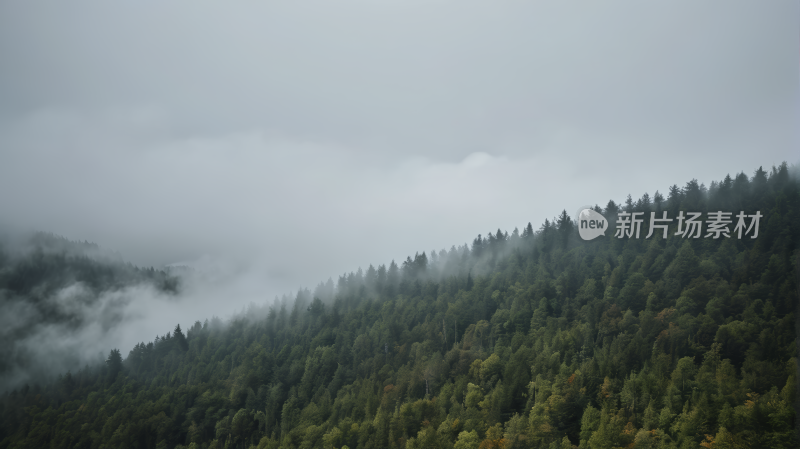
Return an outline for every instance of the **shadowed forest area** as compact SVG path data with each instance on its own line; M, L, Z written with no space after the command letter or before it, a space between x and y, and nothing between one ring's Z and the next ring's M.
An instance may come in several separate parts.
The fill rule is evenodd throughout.
M114 348L105 362L58 375L58 381L8 390L0 399L0 448L411 448L678 448L797 447L797 321L800 232L800 186L785 163L770 170L730 176L707 187L694 180L664 192L594 208L610 221L605 237L581 241L575 220L566 212L534 229L531 224L513 232L493 231L466 245L436 252L421 252L403 261L350 273L263 306L256 305L225 323L217 318L173 328L153 341L140 343L125 356ZM0 289L35 302L43 284L52 285L47 266L71 263L87 285L112 285L125 264L106 272L84 269L81 260L31 253L26 271L0 272ZM729 236L690 238L676 234L678 221L672 221L666 239L659 229L648 239L650 211L661 217L665 210L671 219L688 212L732 212ZM614 237L618 213L644 212L641 237ZM733 232L738 213L761 214L757 235ZM150 278L167 290L176 288L175 280L163 273L129 268L126 276Z

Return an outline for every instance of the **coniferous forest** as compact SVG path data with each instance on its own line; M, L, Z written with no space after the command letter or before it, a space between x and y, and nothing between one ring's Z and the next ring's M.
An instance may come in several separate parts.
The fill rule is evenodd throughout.
M59 374L56 381L30 384L4 392L0 398L0 448L492 448L798 448L798 275L800 268L800 186L785 163L775 168L730 176L706 186L695 180L640 198L594 207L610 221L606 235L586 242L578 236L577 222L566 211L539 226L478 235L471 244L440 251L420 252L397 263L368 267L249 309L231 319L179 324L152 341L143 341L126 354L110 347L106 362ZM105 285L143 276L171 291L180 285L167 274L117 265L101 271L85 261L33 255L24 271L0 271L4 295L35 298L55 265L71 262L89 285ZM703 221L714 211L733 212L729 236L692 238L678 233L678 220L671 221L666 239L660 229L648 238L650 212L676 219L680 213L701 212ZM614 237L618 216L642 211L641 236ZM738 213L761 214L758 231L734 233Z

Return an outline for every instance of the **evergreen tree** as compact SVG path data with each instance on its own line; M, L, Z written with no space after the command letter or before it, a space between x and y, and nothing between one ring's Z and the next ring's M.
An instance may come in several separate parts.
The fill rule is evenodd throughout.
M175 342L176 347L182 351L188 350L188 344L186 338L181 329L179 324L177 324L173 332L173 338Z
M120 351L117 349L112 349L110 352L106 362L108 377L109 382L113 382L117 377L118 374L122 371L123 367L122 359Z

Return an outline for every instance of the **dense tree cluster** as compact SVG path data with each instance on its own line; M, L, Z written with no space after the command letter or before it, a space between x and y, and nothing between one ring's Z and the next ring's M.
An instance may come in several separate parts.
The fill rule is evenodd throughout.
M595 208L613 221L618 211L731 211L763 214L758 238L687 239L676 236L674 223L666 240L658 232L650 239L604 237L584 242L567 212L535 229L529 224L520 232L493 231L467 245L353 272L263 307L255 306L225 324L216 318L182 330L180 326L151 342L138 344L123 361L118 350L111 351L105 366L90 366L44 387L26 387L5 394L0 402L0 447L161 448L515 448L798 447L796 428L797 373L796 310L798 302L797 276L800 238L800 190L784 164L768 172L758 169L752 178L742 173L706 187L694 181L670 188L666 198L659 193Z

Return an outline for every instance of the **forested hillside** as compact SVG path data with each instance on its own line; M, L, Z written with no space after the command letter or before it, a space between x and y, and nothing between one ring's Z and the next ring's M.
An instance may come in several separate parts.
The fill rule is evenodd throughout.
M63 374L58 382L8 391L0 402L0 448L78 447L83 448L470 448L671 447L680 448L797 448L797 318L800 233L800 188L785 164L768 172L761 169L704 186L693 180L668 192L595 208L610 221L606 236L584 242L567 212L535 229L530 225L509 233L498 230L447 251L419 253L401 262L356 271L265 306L256 306L226 323L216 319L175 328L154 341L139 344L125 356L114 349L105 364ZM675 219L682 212L702 212L703 236L677 235L679 221L671 221L666 239L660 229L648 236L650 211ZM641 236L613 236L619 213L644 212ZM708 212L732 212L729 236L706 237ZM758 227L735 232L737 214L761 215Z
M119 255L101 250L97 245L87 242L74 242L55 235L38 232L0 232L0 349L0 392L27 381L48 382L54 380L57 373L52 372L55 366L80 366L78 354L61 353L56 361L53 354L44 357L39 351L46 345L42 333L59 333L62 338L69 339L70 334L91 323L87 322L85 310L94 309L103 315L105 326L113 326L123 319L121 311L127 301L126 297L104 297L105 294L138 285L149 285L161 291L175 293L179 286L178 278L164 271L140 268L122 261Z

